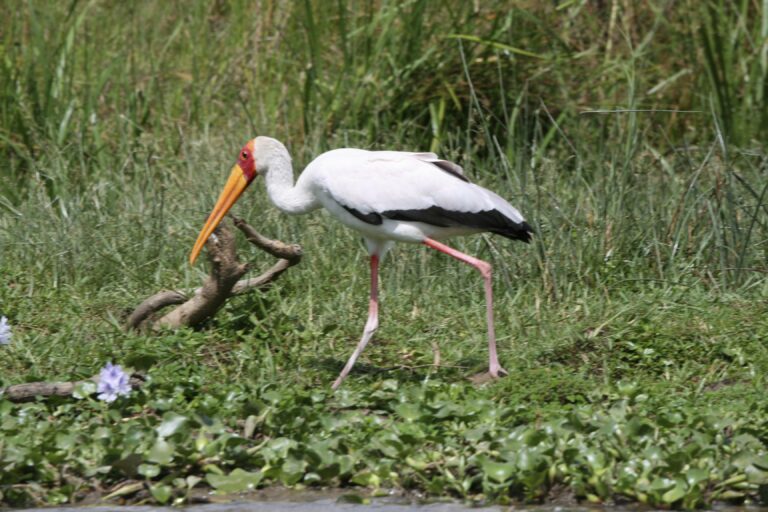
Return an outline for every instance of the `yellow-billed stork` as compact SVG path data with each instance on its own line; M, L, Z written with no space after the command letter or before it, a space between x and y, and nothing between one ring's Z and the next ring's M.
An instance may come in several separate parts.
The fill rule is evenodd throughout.
M337 389L378 327L378 264L395 242L421 243L445 253L478 269L484 279L489 351L489 373L493 378L507 373L498 362L494 330L491 271L490 264L442 244L438 240L457 235L490 232L525 242L530 242L532 229L517 210L494 192L469 182L459 165L439 158L433 153L418 153L391 151L371 151L348 148L333 150L322 154L310 163L294 184L291 157L285 146L273 138L260 136L250 141L243 147L220 196L197 239L189 258L193 263L213 230L251 182L259 175L264 177L269 198L278 209L289 214L302 214L323 207L337 220L360 233L366 242L370 258L371 280L369 313L360 342L331 388Z

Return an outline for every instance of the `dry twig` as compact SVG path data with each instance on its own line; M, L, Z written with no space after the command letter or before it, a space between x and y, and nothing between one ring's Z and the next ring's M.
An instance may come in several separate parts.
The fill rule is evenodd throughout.
M251 268L248 264L239 262L236 252L235 235L223 225L219 226L206 244L211 265L211 272L201 287L191 291L161 291L143 301L127 319L128 328L137 329L148 324L153 328L166 327L196 326L214 315L229 297L269 286L273 282L286 270L299 262L302 256L302 248L295 244L291 245L264 237L242 219L232 217L234 224L245 236L248 241L273 256L279 259L271 268L257 277L246 279L239 279ZM179 306L156 320L151 320L152 315L171 305Z
M4 389L0 388L0 397L4 398L12 402L26 402L31 401L38 397L47 396L71 396L74 392L77 386L89 380L95 382L99 381L99 375L95 375L89 379L85 380L69 382L36 382L20 384L9 386ZM139 387L145 380L142 375L134 373L130 376L129 381L131 388L135 389Z

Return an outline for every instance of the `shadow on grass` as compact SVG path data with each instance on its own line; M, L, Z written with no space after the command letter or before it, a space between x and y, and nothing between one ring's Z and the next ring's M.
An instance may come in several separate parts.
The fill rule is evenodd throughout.
M378 379L392 379L402 382L420 382L428 378L435 378L447 381L464 381L468 383L471 376L484 369L484 361L479 358L465 358L455 365L447 366L420 365L414 366L401 365L397 366L380 366L358 361L346 379L351 379L356 376L369 376ZM346 361L331 357L314 357L309 360L312 367L323 373L327 374L329 379L334 380L344 367Z

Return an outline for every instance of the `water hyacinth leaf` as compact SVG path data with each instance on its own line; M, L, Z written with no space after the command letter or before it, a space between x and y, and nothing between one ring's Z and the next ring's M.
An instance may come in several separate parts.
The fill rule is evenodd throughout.
M649 490L654 491L665 491L672 488L676 484L675 480L668 478L658 477L652 481L649 487Z
M464 413L464 409L458 405L454 403L448 403L441 406L434 415L437 418L441 419L450 417L455 416L460 416Z
M586 496L587 500L591 503L602 503L603 501L600 497L592 493L587 493Z
M684 420L684 416L680 412L676 411L671 411L666 413L659 416L659 422L662 426L669 427L680 424Z
M542 430L534 430L526 432L523 436L523 440L526 445L530 447L536 446L543 442L547 438L547 434Z
M172 411L168 411L163 416L163 422L155 429L160 438L165 438L173 435L181 428L188 419L187 417L178 414Z
M632 438L638 438L653 435L654 429L650 422L645 418L637 416L631 418L626 427L628 436Z
M113 468L109 465L104 465L102 466L96 466L90 467L84 472L89 477L108 474Z
M150 479L156 477L160 472L160 467L156 465L152 464L140 464L137 469L138 473L143 476Z
M731 459L731 463L737 468L744 470L755 462L756 456L751 450L746 449L742 449L737 452L733 455Z
M690 468L686 473L686 480L689 486L693 487L700 483L708 480L709 476L709 471L699 468Z
M261 395L262 399L268 402L270 402L274 405L278 404L283 398L283 395L279 391L275 390L268 390Z
M755 465L750 465L745 468L745 473L747 477L747 481L751 484L764 485L768 485L768 470L761 469Z
M419 419L422 415L421 408L417 404L409 403L403 403L395 407L395 412L402 418L407 421L415 421Z
M350 455L345 454L338 457L336 460L339 466L339 476L347 475L351 473L354 467L355 461Z
M287 485L293 485L300 481L304 474L307 464L305 460L291 456L286 459L282 465L280 474L280 478L283 483Z
M655 465L662 461L663 457L663 453L661 449L657 446L654 445L649 447L643 451L643 455L645 458L644 465L651 466Z
M148 460L162 465L170 464L174 456L174 445L163 438L158 438L148 453Z
M230 493L243 492L255 489L259 484L263 477L263 473L259 472L250 472L237 468L227 475L220 475L213 473L206 474L206 480L213 488L222 493Z
M759 456L754 458L753 463L754 465L763 470L768 470L768 453L763 453L763 454Z
M76 445L77 441L77 436L73 433L67 433L59 432L55 438L56 448L62 450L67 450L71 448Z
M585 451L583 455L591 469L597 473L600 473L606 466L605 458L604 453L591 449Z
M763 446L762 442L754 436L748 433L743 433L736 435L733 439L733 443L738 446L743 446L741 447L748 448L761 449Z
M318 459L318 465L326 466L334 463L335 459L335 455L331 449L331 443L328 441L314 441L308 445L308 455L312 455Z
M168 502L172 495L172 489L170 486L163 484L157 484L159 485L150 486L150 492L155 500L162 504L164 504Z
M476 442L482 439L486 435L490 428L486 425L481 425L477 427L467 430L463 433L463 437L470 442Z
M662 501L668 504L672 504L683 498L686 494L686 487L684 481L681 479L677 479L673 487L662 495Z
M195 440L195 449L199 452L203 452L209 444L210 440L208 435L202 430L200 430Z
M422 471L427 468L429 463L422 459L409 456L405 460L406 464L413 468L417 470Z
M88 380L77 383L74 388L73 393L73 397L77 399L84 399L96 393L97 389L96 383Z
M488 459L484 459L480 463L482 471L486 474L487 477L496 482L502 483L508 480L514 472L514 466L509 463L500 463Z
M289 449L295 448L297 444L294 440L284 437L280 437L270 441L264 448L264 452L263 456L269 460L282 459L287 456Z
M380 477L376 474L368 470L365 470L353 476L351 480L354 483L361 486L366 487L378 488L381 483Z

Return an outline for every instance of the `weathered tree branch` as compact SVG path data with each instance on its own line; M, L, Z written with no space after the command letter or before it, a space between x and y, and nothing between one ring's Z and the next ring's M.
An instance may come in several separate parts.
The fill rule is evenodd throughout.
M81 381L65 382L37 382L20 384L9 386L4 389L0 388L0 398L4 398L12 402L24 402L31 401L38 397L45 396L71 396L78 385L87 381L82 379ZM146 379L139 374L132 374L129 379L130 388L135 389L141 386ZM95 382L99 381L99 375L96 375L87 380Z
M250 265L237 261L235 237L224 225L220 225L207 242L208 258L211 264L211 271L203 286L191 291L161 291L143 301L127 319L128 328L138 329L143 325L149 324L152 328L190 326L196 326L213 316L229 297L269 286L288 268L298 263L302 256L301 246L295 244L291 245L264 237L242 219L232 217L234 224L246 237L249 242L280 260L258 277L239 280L249 269ZM151 320L152 315L171 305L180 305L155 321Z
M289 260L293 264L298 263L302 255L302 248L297 244L286 244L280 241L268 239L259 233L242 219L232 216L233 222L236 227L242 231L248 241L275 257Z
M188 296L179 291L164 290L144 300L131 314L128 318L127 323L130 328L137 328L153 314L166 307L173 305L181 304L188 300Z

